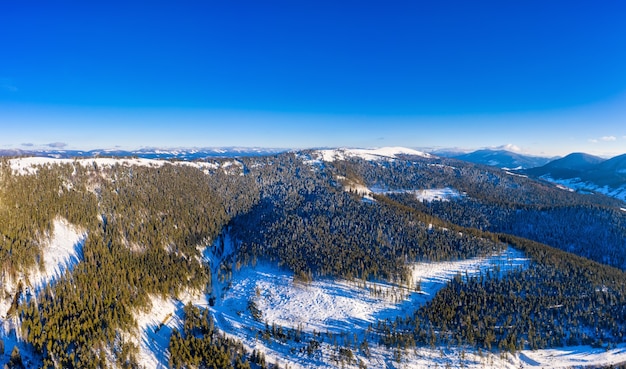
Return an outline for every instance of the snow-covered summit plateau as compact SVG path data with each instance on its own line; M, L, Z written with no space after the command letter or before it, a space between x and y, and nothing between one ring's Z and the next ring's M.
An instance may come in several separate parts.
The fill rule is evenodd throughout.
M344 160L350 157L356 157L371 161L385 159L394 159L404 155L407 156L418 156L426 158L432 158L433 156L427 153L409 148L399 147L382 147L384 148L370 149L354 149L346 148L332 149L318 150L315 152L320 160L327 162L332 162L336 160Z

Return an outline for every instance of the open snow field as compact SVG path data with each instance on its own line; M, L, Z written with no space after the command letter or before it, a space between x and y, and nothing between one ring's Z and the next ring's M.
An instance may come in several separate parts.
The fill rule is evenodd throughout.
M239 339L250 348L265 351L268 361L288 364L292 367L334 367L337 363L333 363L334 349L330 343L322 342L320 353L312 356L294 351L292 346L271 340L267 341L259 337L259 332L273 324L287 328L300 329L311 337L314 332L335 335L347 334L361 336L369 325L388 318L393 319L397 316L406 316L433 297L435 293L459 273L473 275L482 271L497 269L501 271L524 266L529 262L521 253L513 249L508 249L501 253L487 258L477 258L459 261L428 263L417 263L412 266L411 281L407 287L385 282L364 282L321 278L310 283L294 282L293 273L268 264L260 264L255 267L244 268L234 274L232 279L222 285L216 286L217 302L211 309L218 327L229 335ZM391 350L373 346L371 358L359 357L370 367L383 367L393 360ZM261 313L255 319L249 308L251 301ZM422 357L423 362L437 362ZM414 289L418 281L420 286L419 292ZM411 361L420 362L417 355ZM436 349L431 356L440 355ZM450 361L444 358L442 363Z
M416 198L420 201L432 202L435 201L449 201L454 199L458 199L467 196L463 193L461 193L455 189L450 187L445 187L443 188L422 189L408 190L389 190L378 188L374 188L370 189L370 193L383 194L406 193L414 194Z
M438 349L422 348L407 351L399 362L390 355L384 353L379 347L373 350L370 358L367 362L369 368L398 368L407 369L411 368L418 369L425 368L510 369L537 369L560 368L564 369L605 367L626 362L626 344L623 344L612 350L596 349L587 346L571 347L559 349L529 350L524 350L513 355L507 354L479 353L471 348L446 348Z
M340 366L338 349L328 337L342 335L359 338L369 325L380 319L393 318L409 314L430 299L458 273L472 275L489 270L507 271L513 268L525 267L529 261L518 251L510 248L490 257L448 262L418 263L412 265L412 280L409 286L400 286L385 282L366 283L324 278L309 283L293 282L293 273L265 263L235 271L231 280L220 282L214 277L215 306L209 307L207 295L185 294L180 300L153 298L152 309L137 314L140 338L140 363L148 368L167 367L169 337L174 327L181 328L183 307L188 301L211 310L217 327L231 337L241 340L249 350L255 349L265 353L267 362L295 368L332 368ZM359 360L369 368L565 368L595 365L609 365L626 361L626 344L611 350L576 347L531 351L526 349L514 355L479 352L470 347L426 348L408 349L398 358L391 349L371 343L369 357L354 351L354 360L342 363L347 367L358 367ZM260 333L264 330L266 321L270 327L274 323L288 329L301 329L304 333L303 343L312 337L314 332L319 332L320 347L312 356L298 350L303 344L263 339ZM249 308L249 302L253 302L261 314L258 318L253 317ZM213 261L212 270L218 271L217 255L207 255L206 259ZM227 237L222 255L227 256L232 247ZM419 280L420 292L413 289Z
M139 330L126 339L139 340L138 344L139 348L138 362L146 368L167 368L169 357L167 351L169 344L169 340L174 328L182 328L183 303L172 299L163 299L155 295L151 300L152 305L149 310L136 313L135 316Z
M498 266L502 270L523 266L528 262L521 253L511 248L499 254L488 258L480 258L458 261L431 263L417 263L412 266L412 282L407 286L400 286L385 282L367 282L365 288L362 281L352 282L328 278L319 279L309 283L294 282L292 272L265 264L243 269L235 274L229 288L223 291L220 304L213 309L218 322L225 323L225 327L255 325L262 328L265 322L291 328L302 326L305 331L340 333L347 331L365 330L369 325L379 320L408 314L427 301L440 289L458 273L472 275ZM255 322L247 307L249 301L253 301L262 314L259 322ZM418 281L420 285L420 291L414 291Z
M412 189L392 190L376 187L370 188L361 183L359 183L349 180L344 177L337 177L338 180L343 181L344 191L353 192L359 194L365 199L371 201L373 200L372 194L400 194L405 193L412 194L420 201L432 202L435 201L448 201L461 198L467 195L465 193L461 193L455 189L450 187L426 189Z
M429 202L436 201L448 201L451 199L455 199L463 196L456 190L447 186L446 188L432 189L416 190L415 194L418 200L423 201Z

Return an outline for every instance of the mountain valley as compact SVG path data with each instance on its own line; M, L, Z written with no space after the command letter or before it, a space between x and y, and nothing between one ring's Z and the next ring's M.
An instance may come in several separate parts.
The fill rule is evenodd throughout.
M610 187L623 185L623 159L568 158L524 171L506 170L396 147L377 149L337 149L239 152L231 155L194 157L179 152L176 157L59 157L9 156L0 161L0 257L4 295L0 305L2 362L9 367L151 368L230 367L239 368L426 367L505 368L556 367L607 367L626 364L626 203L595 191L573 191L544 179L564 180L546 169L587 165L574 175ZM605 183L600 171L615 173Z

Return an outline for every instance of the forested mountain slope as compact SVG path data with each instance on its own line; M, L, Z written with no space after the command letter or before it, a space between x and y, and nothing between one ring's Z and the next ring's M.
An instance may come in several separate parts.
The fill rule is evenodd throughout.
M573 153L561 159L553 161L541 167L533 168L522 171L522 172L535 177L558 183L583 193L596 192L601 193L626 201L626 154L617 156L607 160L589 155L580 153Z
M418 210L463 226L495 232L513 234L547 244L604 263L626 269L626 213L622 202L600 195L574 193L554 186L490 167L474 165L450 159L439 159L435 161L414 157L409 161L391 161L372 164L358 159L343 163L339 173L359 182L375 192L385 193L392 198ZM462 194L453 201L420 201L416 195L416 190L450 188Z
M551 161L550 158L531 156L503 150L496 150L484 149L468 153L451 156L457 159L478 164L488 165L500 168L519 169L525 169L539 167L544 165Z
M293 152L267 156L191 162L108 159L3 159L0 169L0 258L7 311L2 311L4 342L15 343L31 366L58 367L138 367L142 349L165 353L169 366L268 367L262 348L269 350L279 342L292 346L293 353L310 351L316 366L332 365L327 351L335 347L346 366L372 360L363 344L375 346L392 357L411 348L463 344L491 352L587 344L620 345L626 332L626 288L624 282L626 216L617 201L603 196L577 194L492 168L397 149L372 152L354 150ZM351 331L349 322L333 347L316 333L292 327L277 327L267 320L262 342L255 346L237 340L239 328L219 317L223 294L238 271L264 262L284 267L299 284L326 278L345 280L367 289L367 283L388 283L405 294L417 293L410 276L414 265L495 255L508 247L519 249L531 260L525 268L456 277L424 306L411 308L410 313L372 323L366 331ZM85 233L76 264L39 291L30 291L32 271L44 268L42 254L59 218ZM179 307L148 333L166 339L149 344L136 319L152 309L156 297ZM254 304L248 303L241 314L263 317Z

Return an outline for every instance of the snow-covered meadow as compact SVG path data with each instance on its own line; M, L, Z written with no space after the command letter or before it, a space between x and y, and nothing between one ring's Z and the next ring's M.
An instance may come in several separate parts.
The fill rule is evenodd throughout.
M411 266L411 282L404 286L382 281L378 282L349 281L331 278L321 278L309 283L294 282L293 273L271 265L264 264L245 268L236 273L229 283L230 287L223 292L220 305L213 308L218 320L228 323L226 327L232 325L243 326L256 325L260 327L265 322L291 328L301 327L307 331L329 332L337 334L347 330L351 332L367 329L368 325L380 320L408 314L427 301L440 289L458 273L472 275L497 267L500 270L526 266L527 260L517 251L510 248L501 253L487 258L479 258L457 261L429 263L416 263ZM249 301L253 301L261 312L260 322L256 324L247 307ZM419 283L419 292L415 289Z

